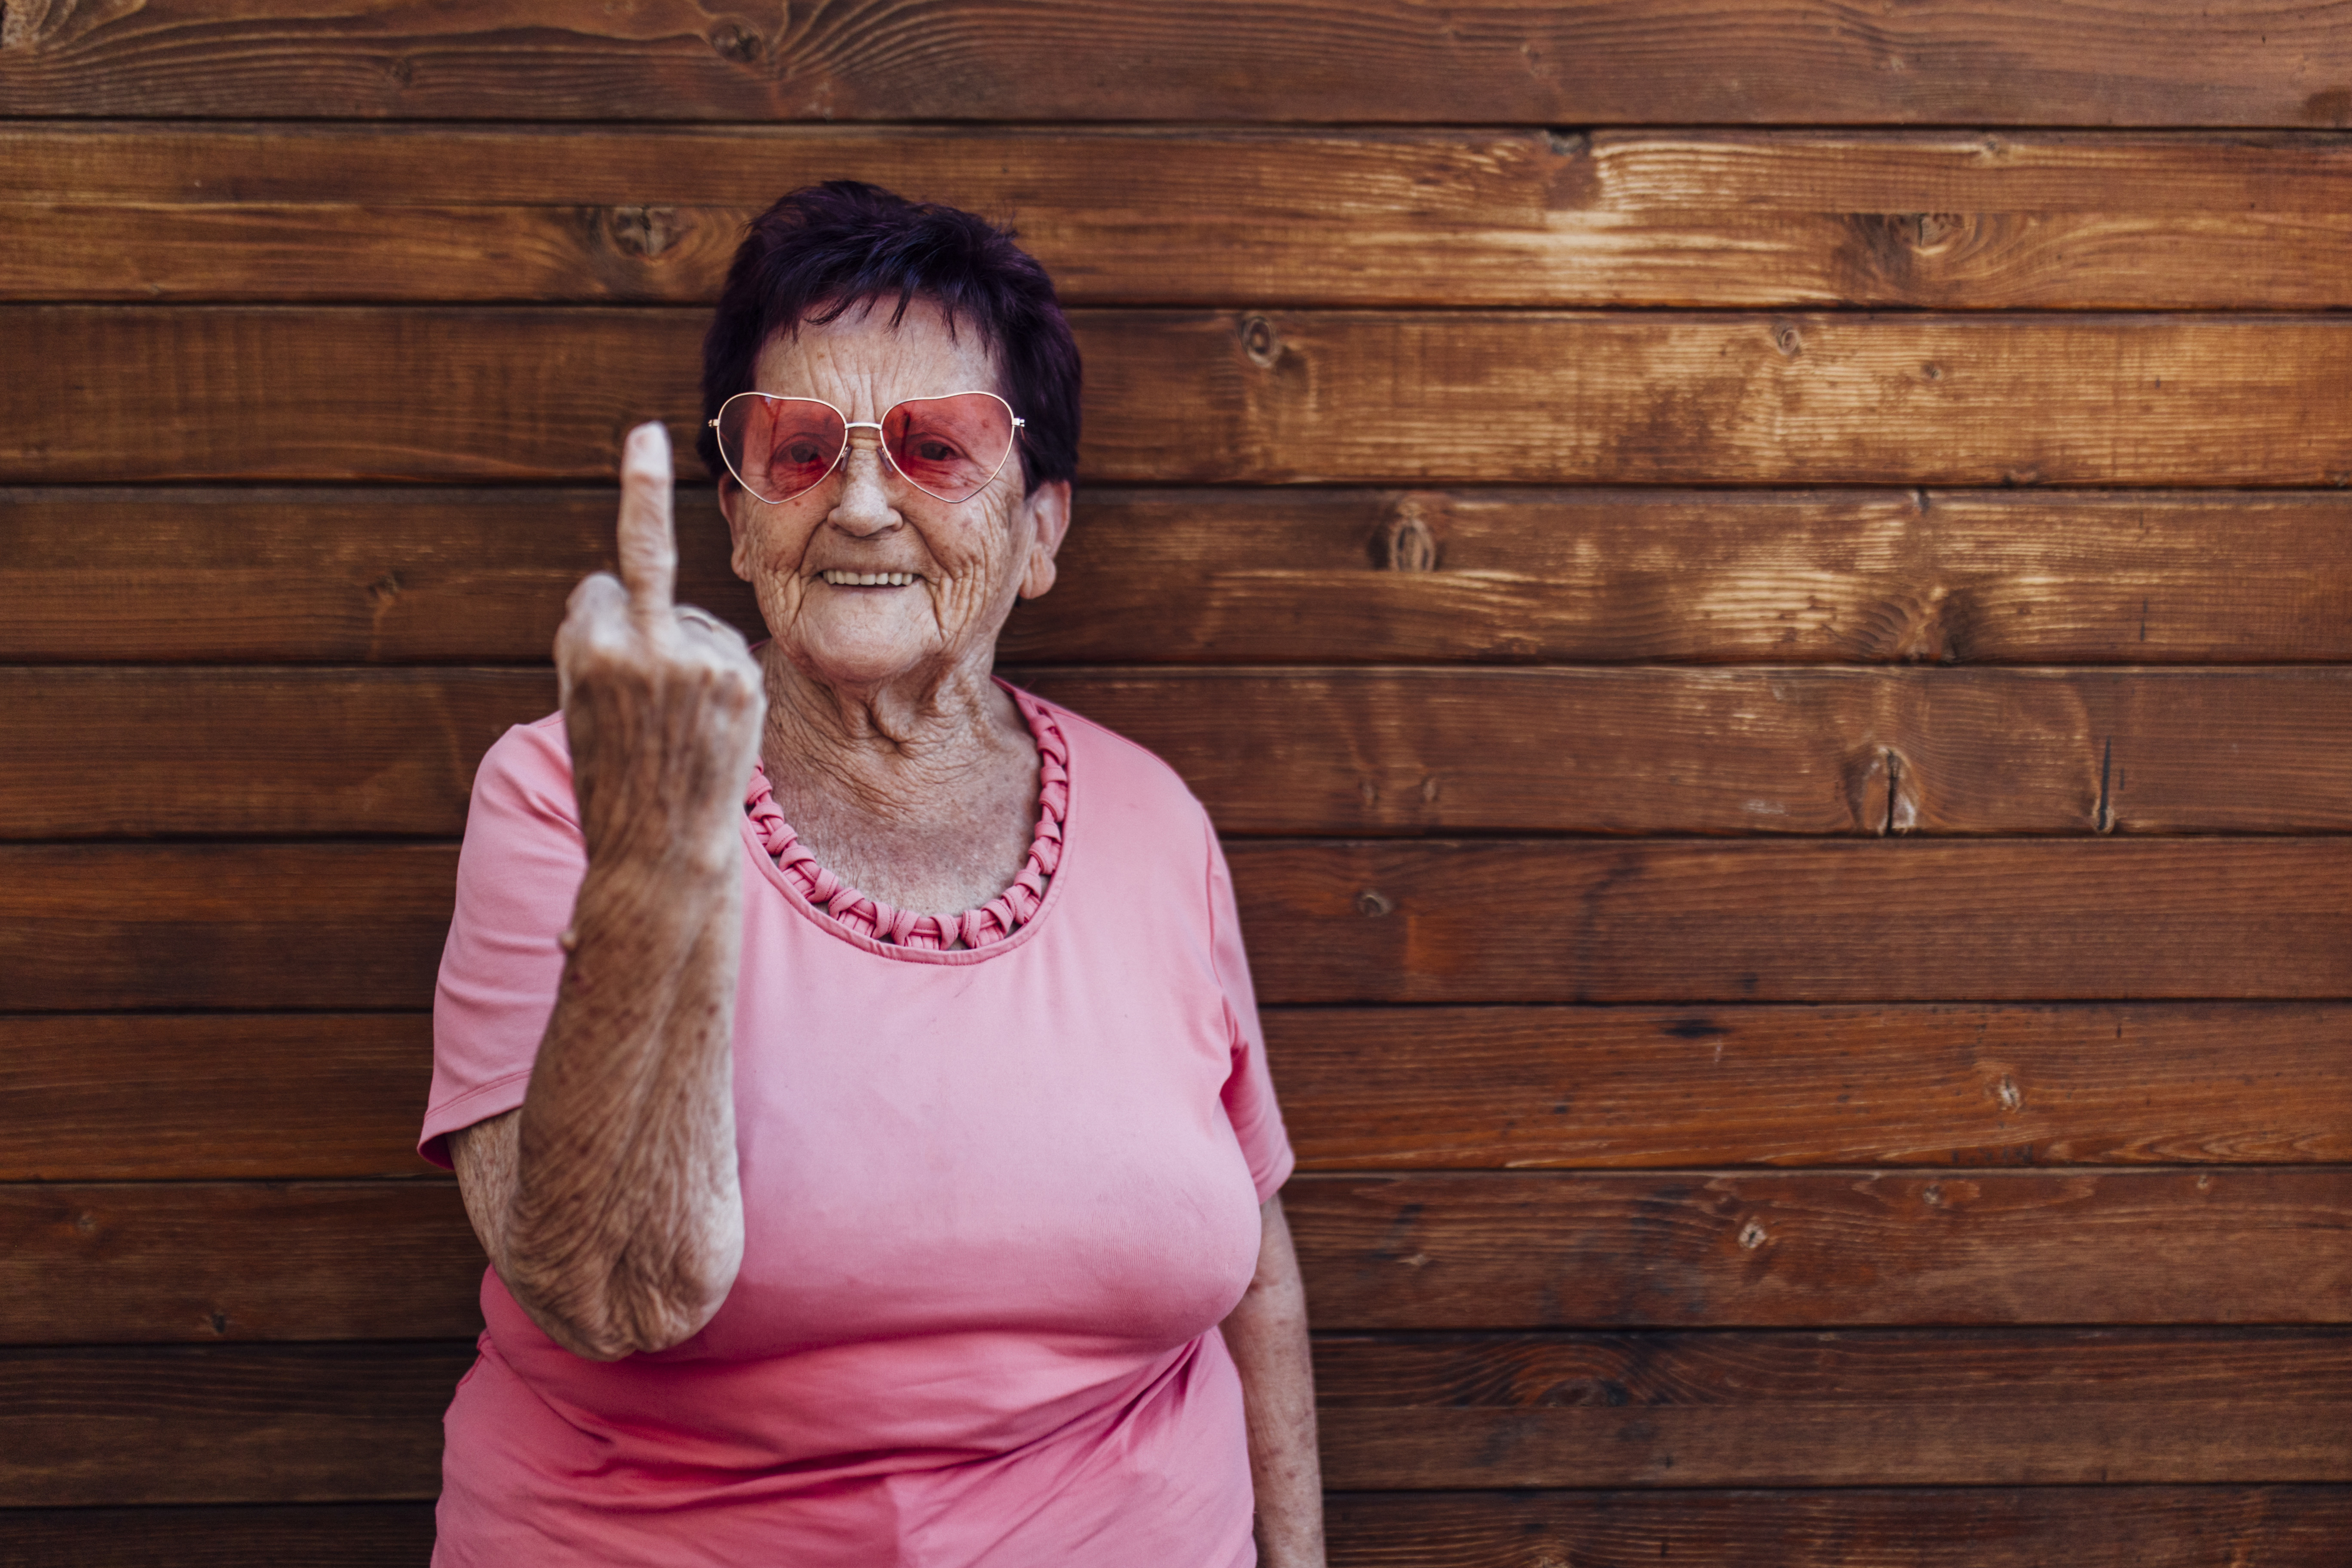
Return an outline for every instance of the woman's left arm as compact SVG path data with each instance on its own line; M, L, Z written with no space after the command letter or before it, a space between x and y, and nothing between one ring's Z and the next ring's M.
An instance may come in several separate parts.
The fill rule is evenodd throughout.
M1262 1242L1255 1276L1242 1299L1222 1323L1223 1336L1238 1368L1244 1397L1249 1458L1255 1496L1256 1531L1262 1568L1325 1568L1322 1500L1312 1374L1303 1282L1278 1195L1262 1205Z

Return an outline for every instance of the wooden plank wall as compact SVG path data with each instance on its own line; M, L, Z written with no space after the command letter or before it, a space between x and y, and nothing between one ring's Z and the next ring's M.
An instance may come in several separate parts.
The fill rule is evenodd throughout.
M409 1152L429 1070L428 1002L472 766L501 727L551 706L547 648L568 583L608 555L615 437L642 416L692 426L698 333L741 219L796 183L849 174L1013 218L1064 285L1089 362L1086 469L1064 586L1014 622L1005 653L1030 683L1152 745L1191 778L1227 832L1302 1172L1287 1194L1313 1295L1337 1564L2158 1568L2341 1565L2352 1524L2352 9L2339 0L1520 2L899 0L792 5L0 0L0 1557L13 1563L422 1563L445 1401L470 1351L478 1260L452 1187ZM706 487L685 496L688 595L747 622Z

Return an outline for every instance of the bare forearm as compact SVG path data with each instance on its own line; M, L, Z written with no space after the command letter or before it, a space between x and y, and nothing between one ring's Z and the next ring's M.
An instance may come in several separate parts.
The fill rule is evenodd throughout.
M1243 1299L1223 1322L1222 1332L1242 1377L1261 1561L1265 1568L1322 1568L1324 1558L1321 1489L1312 1373L1304 1290L1278 1198L1265 1206L1265 1239L1257 1274Z
M632 431L624 457L618 579L597 573L576 588L554 647L587 865L565 942L568 957L520 1112L478 1124L451 1143L467 1207L496 1269L533 1320L567 1349L602 1360L670 1346L698 1332L723 1301L740 1265L743 1239L732 1110L731 1039L741 927L740 793L754 759L763 705L761 673L736 632L672 600L676 560L667 435L652 423Z
M514 1192L507 1220L502 1276L526 1309L566 1347L602 1359L674 1344L699 1329L724 1299L740 1259L742 1229L732 1113L731 1029L740 945L740 872L684 867L598 869L593 864L575 911L572 952L516 1130Z

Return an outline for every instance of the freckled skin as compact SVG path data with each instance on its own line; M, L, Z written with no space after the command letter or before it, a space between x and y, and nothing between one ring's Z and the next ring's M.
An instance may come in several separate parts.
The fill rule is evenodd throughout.
M898 479L862 431L838 471L808 495L775 507L724 486L734 570L751 584L773 639L756 661L733 632L670 602L674 567L667 438L655 424L632 432L625 455L619 580L598 573L575 591L555 648L588 858L557 999L522 1107L450 1135L465 1206L495 1269L533 1322L575 1354L604 1361L677 1344L707 1324L731 1288L744 1244L731 1092L732 1007L740 962L741 789L755 754L764 762L782 814L822 862L876 898L920 913L956 913L992 899L1022 870L1035 824L1038 754L1016 707L990 680L996 638L1015 600L1050 590L1070 503L1065 481L1025 493L1017 455L983 492L957 506L936 501ZM1221 1328L1242 1375L1262 1561L1271 1568L1319 1568L1325 1558L1304 1289L1278 1197L1263 1206L1261 1257L1250 1287ZM919 300L895 329L886 306L772 340L756 365L757 390L824 398L863 422L901 398L1003 387L981 342ZM917 574L901 588L843 588L822 580L825 570Z

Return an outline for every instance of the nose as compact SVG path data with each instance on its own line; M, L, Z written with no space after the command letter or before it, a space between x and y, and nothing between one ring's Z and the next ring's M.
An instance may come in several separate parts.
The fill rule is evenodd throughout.
M844 482L841 493L827 518L832 525L855 537L865 538L888 531L903 521L887 497L886 462L875 432L853 428L842 461Z

